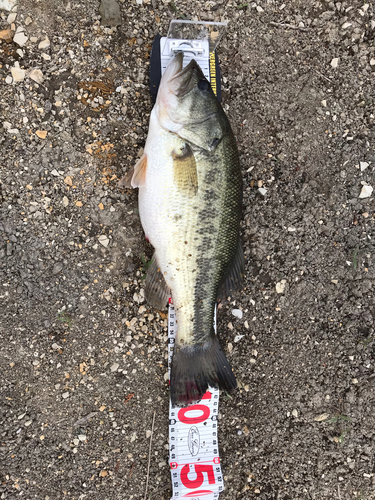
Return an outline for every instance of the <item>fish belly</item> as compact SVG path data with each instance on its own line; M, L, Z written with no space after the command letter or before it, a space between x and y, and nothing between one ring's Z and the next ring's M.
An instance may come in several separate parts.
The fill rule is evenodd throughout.
M177 136L167 132L158 125L155 117L151 116L149 133L145 148L147 156L147 169L145 186L139 189L139 207L142 224L146 235L155 249L157 261L168 285L171 289L177 317L177 344L189 345L205 341L212 332L213 312L216 298L218 278L215 274L215 250L220 224L220 201L218 194L222 188L220 174L213 180L212 176L207 176L207 169L202 158L197 154L198 191L195 195L183 193L174 182L172 152L181 149L185 143ZM213 162L208 169L218 167Z

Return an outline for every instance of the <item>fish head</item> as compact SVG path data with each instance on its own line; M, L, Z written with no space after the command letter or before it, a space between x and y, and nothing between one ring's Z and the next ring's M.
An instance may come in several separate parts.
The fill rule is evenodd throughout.
M156 110L158 121L164 129L176 134L197 147L210 152L215 150L220 142L225 132L226 121L220 104L212 90L210 83L205 77L196 60L191 60L187 66L183 69L183 53L178 53L168 66L161 80L156 103Z

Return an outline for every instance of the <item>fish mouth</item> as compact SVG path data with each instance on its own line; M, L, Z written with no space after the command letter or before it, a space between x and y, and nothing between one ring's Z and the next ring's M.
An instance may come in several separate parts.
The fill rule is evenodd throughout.
M171 92L178 97L182 97L188 93L195 85L195 80L194 76L199 67L196 61L193 58L183 69L183 53L179 52L173 60L171 64L175 64L174 70L172 74L168 80L168 85Z

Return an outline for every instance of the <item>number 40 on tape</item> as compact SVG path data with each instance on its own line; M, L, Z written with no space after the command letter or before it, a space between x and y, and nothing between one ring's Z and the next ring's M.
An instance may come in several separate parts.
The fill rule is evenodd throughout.
M192 500L214 500L219 498L219 493L224 490L224 486L220 462L218 444L218 416L219 390L215 388L210 388L201 400L195 404L184 408L172 408L171 403L169 410L169 440L170 462L173 492L172 500L185 498ZM177 331L173 304L170 298L168 322L169 369L171 363L175 338Z

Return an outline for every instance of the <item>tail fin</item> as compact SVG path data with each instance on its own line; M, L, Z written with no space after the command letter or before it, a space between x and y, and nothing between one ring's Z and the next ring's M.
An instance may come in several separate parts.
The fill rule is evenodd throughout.
M170 385L171 397L172 405L185 405L201 399L207 390L208 386L215 387L229 391L237 386L236 380L229 364L216 336L212 336L206 343L183 347L175 346L172 362Z

